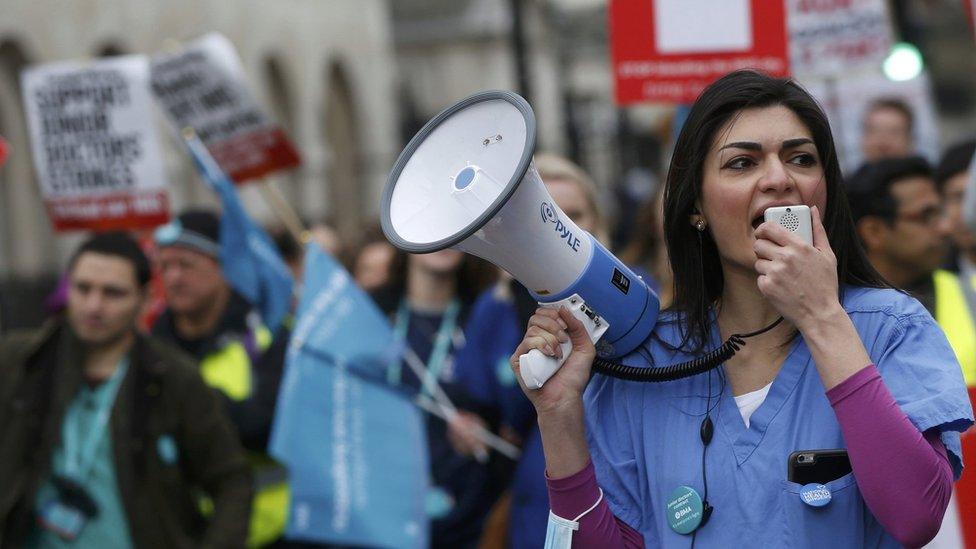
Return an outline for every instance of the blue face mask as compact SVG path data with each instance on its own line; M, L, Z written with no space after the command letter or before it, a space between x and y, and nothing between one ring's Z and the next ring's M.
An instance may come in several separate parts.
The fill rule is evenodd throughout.
M573 532L579 530L579 520L598 506L603 499L603 492L601 487L599 499L588 509L572 520L565 519L556 515L550 510L544 549L571 549Z
M579 524L575 521L570 521L557 516L550 511L544 547L546 549L570 549L572 544L572 538L573 532L579 529Z

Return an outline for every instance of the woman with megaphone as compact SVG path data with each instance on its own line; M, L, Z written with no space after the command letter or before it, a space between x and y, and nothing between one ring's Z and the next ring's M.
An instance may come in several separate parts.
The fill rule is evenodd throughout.
M954 479L961 474L960 434L974 422L958 362L940 329L918 301L894 289L871 267L858 243L841 183L841 174L827 118L811 96L794 82L739 70L710 85L696 101L677 140L665 189L665 236L674 277L674 304L662 313L650 337L622 363L652 369L706 355L732 334L760 331L719 368L666 383L637 383L590 372L596 353L583 325L565 309L538 308L511 362L520 384L519 357L533 349L561 359L560 343L570 339L573 349L560 369L539 389L522 388L536 409L544 449L551 507L547 547L892 547L925 545L939 529ZM768 208L811 209L812 242L763 217Z
M528 319L538 305L527 289L511 277L503 276L498 283L481 294L472 306L465 333L465 346L459 351L456 361L457 379L470 396L480 417L464 411L448 426L452 441L459 452L470 454L485 445L472 434L471 423L485 425L491 417L497 418L499 434L520 446L522 453L513 470L508 497L502 499L492 513L500 525L485 528L485 538L497 539L510 549L538 548L544 540L549 509L548 495L544 477L544 458L533 407L524 397L508 363L508 356L521 340ZM588 174L568 159L549 153L534 155L533 162L544 185L555 203L577 226L604 241L607 231L599 205L597 188Z

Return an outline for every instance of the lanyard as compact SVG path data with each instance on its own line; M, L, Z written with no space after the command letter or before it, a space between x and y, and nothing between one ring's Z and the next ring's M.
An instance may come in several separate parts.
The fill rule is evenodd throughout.
M67 476L79 481L85 480L90 473L95 461L98 446L106 432L115 398L124 378L129 365L128 359L123 357L115 372L104 385L93 391L97 411L94 422L84 441L79 441L81 425L77 414L67 416L62 428L63 448L65 463L65 472ZM77 397L71 408L85 406Z
M431 353L426 365L425 379L423 380L422 391L429 395L433 395L438 376L443 368L452 344L461 303L455 298L450 303L444 313L434 341ZM404 298L401 302L396 315L394 331L396 339L406 344L409 325L410 313ZM401 380L402 363L398 360L388 371L388 382L392 385L399 385Z

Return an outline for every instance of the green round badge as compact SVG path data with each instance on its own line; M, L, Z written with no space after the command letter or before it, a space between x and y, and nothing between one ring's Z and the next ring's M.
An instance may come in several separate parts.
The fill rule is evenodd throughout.
M680 486L671 493L667 503L667 516L670 527L677 533L685 535L694 531L702 523L703 505L701 497L693 488L686 486Z

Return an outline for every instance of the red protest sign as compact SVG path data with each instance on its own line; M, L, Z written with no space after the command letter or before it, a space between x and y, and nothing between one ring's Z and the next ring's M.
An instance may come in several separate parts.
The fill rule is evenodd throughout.
M965 547L969 548L976 547L976 524L971 519L976 511L976 474L967 468L955 486L956 511L961 519L960 521L962 537L965 542ZM969 460L976 459L976 432L971 428L961 436L963 458L964 462L973 463ZM976 406L976 387L968 388L971 403Z
M179 51L164 53L154 56L152 63L152 87L156 97L175 130L180 131L187 127L193 128L222 169L238 184L273 172L298 166L301 162L298 152L278 125L268 117L251 94L243 66L231 42L222 35L212 33L188 44Z
M301 163L299 155L281 128L273 125L254 128L249 131L218 142L207 144L208 149L216 161L235 183L240 183L257 178L278 170L296 167Z
M169 220L169 200L166 190L106 194L50 197L45 199L45 207L57 231L88 230L99 231L124 230L159 226Z
M976 40L976 0L962 0L967 16L967 20L969 24L970 28L973 32L974 40Z
M786 9L783 0L723 0L719 2L708 0L612 0L610 6L610 32L616 103L621 104L640 102L692 103L704 87L729 72L743 68L754 68L776 76L789 76Z

